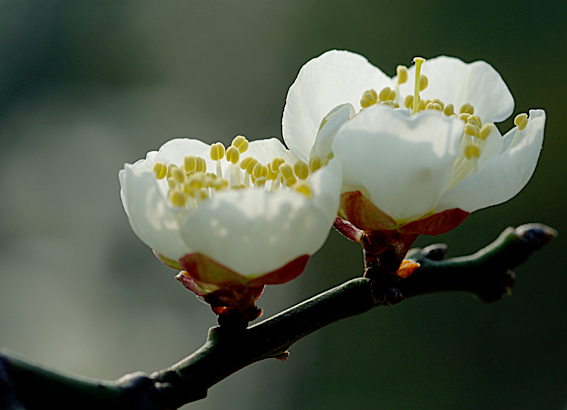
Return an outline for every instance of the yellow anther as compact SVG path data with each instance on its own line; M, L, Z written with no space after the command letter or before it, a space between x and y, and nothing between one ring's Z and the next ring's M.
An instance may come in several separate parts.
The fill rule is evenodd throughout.
M218 179L213 179L211 185L212 188L218 191L221 190L228 188L229 184L229 182L227 179L223 178L216 178Z
M233 185L229 188L231 189L240 190L238 189L243 189L247 188L247 185L243 184L235 184L237 185Z
M240 153L239 149L234 146L230 146L226 151L226 157L227 161L233 164L237 164L239 160L240 154Z
M282 176L286 181L288 186L294 185L297 181L297 180L293 172L292 166L290 164L284 163L279 166L279 171Z
M162 162L156 162L154 165L153 170L156 174L156 178L159 180L164 179L167 174L168 168L166 164Z
M311 189L309 184L305 182L300 182L294 186L293 189L309 198L311 198Z
M270 180L276 180L278 176L278 172L273 170L272 168L272 164L270 162L268 165L267 163L268 174L267 179Z
M309 160L309 168L311 172L314 172L320 168L321 168L321 160L319 156L317 155L313 155Z
M255 180L254 185L256 188L265 186L267 179L266 177L260 177Z
M525 129L528 123L528 117L526 113L521 113L516 116L514 120L514 123L518 128L521 131Z
M167 180L169 188L172 189L177 187L180 185L179 181L178 181L174 178L170 176L166 178L168 179Z
M471 105L473 104L468 103L466 103L462 105L460 109L460 113L463 113L474 114L474 106Z
M419 95L421 79L420 74L421 66L425 59L421 57L414 57L413 61L416 67L415 74L414 97L413 103L412 114L418 113L419 103Z
M210 152L210 156L211 160L216 161L218 161L224 158L225 152L225 148L223 144L219 142L216 143L211 145Z
M193 189L199 189L203 188L204 185L205 187L205 176L203 172L197 172L195 173L190 175L187 180L185 184L187 186Z
M196 157L196 167L195 171L198 172L206 172L207 167L206 162L203 157Z
M251 174L254 168L254 167L258 162L257 160L250 156L248 156L243 159L240 164L240 168L244 170L249 174Z
M426 107L426 110L432 110L441 111L443 110L441 105L437 103L433 102L429 102Z
M408 80L408 70L405 66L401 65L398 65L396 69L397 73L397 84L403 84L407 82Z
M478 137L482 140L484 141L485 140L489 137L492 132L494 128L494 124L490 123L486 123L488 124L483 125L481 129L480 130Z
M445 115L450 116L454 114L454 105L450 103L445 106L443 112Z
M390 96L393 90L389 87L384 87L380 92L377 97L381 100L379 101L386 101L390 99ZM395 91L394 92L395 94Z
M323 158L321 161L321 167L323 167L327 165L329 163L330 159L328 156L327 158Z
M420 100L418 106L418 110L421 111L425 110L427 106L428 103L429 105L430 100Z
M467 123L465 126L464 131L467 134L476 137L478 137L479 136L480 128L477 126L471 123Z
M168 195L171 202L174 206L182 207L185 206L186 202L186 197L184 193L181 189L173 189L169 191Z
M241 154L248 150L249 145L249 141L244 136L240 135L234 138L231 144L232 146L236 147Z
M386 100L388 101L383 101L379 104L389 106L395 108L396 108L396 106L395 102L391 100Z
M470 115L469 113L460 113L457 117L465 122L467 122Z
M479 127L482 127L482 122L479 116L473 114L468 117L467 122L475 125Z
M262 164L258 162L254 167L252 173L253 177L257 179L262 177L267 178L268 174L268 169L266 165L262 165Z
M463 153L467 159L471 159L474 157L479 158L481 153L480 147L476 144L473 143L468 145L464 148Z
M444 110L445 106L444 102L442 101L438 98L434 98L434 99L430 101L433 103L439 104L441 106L441 110Z
M373 88L369 90L365 91L360 102L362 108L366 108L374 104L376 104L378 97L376 92Z
M184 159L184 168L186 173L191 173L196 171L197 162L197 158L194 156L186 156Z
M180 183L183 183L185 179L185 174L179 167L175 166L176 167L170 167L169 172L168 170L169 177Z
M300 180L304 180L308 177L309 173L309 167L307 164L300 160L299 160L294 164L293 169L295 174Z
M427 89L428 83L428 77L424 75L421 75L419 79L419 87L420 91L423 91L426 87Z
M404 106L409 109L412 109L413 107L413 103L414 99L413 95L408 94L405 98L404 101Z
M279 157L274 157L272 160L271 164L271 168L273 172L279 172L279 166L285 162L285 161L283 158Z

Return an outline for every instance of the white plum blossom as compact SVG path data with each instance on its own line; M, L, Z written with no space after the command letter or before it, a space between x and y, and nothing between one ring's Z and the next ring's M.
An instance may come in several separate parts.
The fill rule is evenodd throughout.
M516 116L515 127L502 136L494 123L505 120L513 113L514 105L512 95L496 70L483 60L467 64L456 58L442 56L426 60L417 58L413 67L397 66L397 76L390 78L360 55L346 51L330 51L304 64L288 93L282 121L284 140L293 153L306 163L315 158L333 157L342 163L343 181L341 212L348 208L349 193L359 192L377 208L373 213L381 216L374 222L368 220L366 209L350 209L351 215L338 214L347 220L360 219L352 213L362 215L361 231L395 230L445 211L459 210L467 213L509 200L524 187L534 172L543 142L545 115L543 109ZM440 233L445 230L437 228L420 233ZM449 223L446 230L455 227Z
M209 285L221 285L236 281L245 284L256 279L255 285L262 284L262 277L301 257L301 271L309 256L316 252L325 242L335 218L339 203L341 180L340 164L332 160L317 170L310 170L276 139L249 142L239 135L227 149L220 142L211 146L195 139L173 139L156 151L149 152L145 158L133 164L126 164L119 174L122 201L132 228L142 241L153 249L160 258L171 266L183 269L188 256L199 255L224 268L225 276L214 277L218 271L201 273L197 279ZM269 283L278 283L296 276L300 271L274 279Z

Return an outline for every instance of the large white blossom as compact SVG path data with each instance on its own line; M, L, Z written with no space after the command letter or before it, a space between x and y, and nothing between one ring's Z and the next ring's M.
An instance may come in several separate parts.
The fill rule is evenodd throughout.
M280 268L296 258L316 252L325 242L338 210L341 179L340 165L334 160L317 171L305 174L306 180L287 181L272 170L273 180L265 174L255 176L242 165L246 155L259 163L259 172L276 158L292 166L298 161L277 139L248 142L240 136L240 153L231 148L232 162L228 161L230 146L225 154L222 146L222 159L213 162L211 155L215 148L195 139L177 139L169 141L157 151L149 152L145 158L133 164L126 164L119 174L122 201L132 227L139 238L163 258L175 262L189 254L201 254L248 280L259 277ZM184 167L187 156L202 158L207 170L215 175L200 173L200 182L195 182ZM174 163L181 172L177 176L170 165ZM198 190L191 190L190 184L197 184ZM202 181L208 178L209 184Z
M329 51L304 65L288 93L282 124L285 143L303 162L315 157L334 157L342 163L344 192L359 191L393 221L383 229L396 229L406 224L446 210L457 209L470 212L509 200L523 188L533 174L543 142L545 115L544 110L531 110L529 114L517 117L515 127L502 136L494 123L505 120L513 113L514 102L511 94L498 72L486 62L479 61L468 64L456 58L442 56L425 61L416 79L416 66L398 68L398 76L390 78L360 55L345 51ZM417 81L421 81L421 91L414 90ZM414 110L412 99L418 101Z

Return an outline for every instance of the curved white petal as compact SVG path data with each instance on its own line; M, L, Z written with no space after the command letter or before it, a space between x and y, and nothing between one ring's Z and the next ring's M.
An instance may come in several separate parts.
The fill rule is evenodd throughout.
M458 208L470 212L504 202L512 198L527 184L535 169L543 143L544 128L546 116L544 110L531 110L527 127L520 135L517 144L513 146L509 145L516 131L515 127L504 136L504 147L509 146L501 154L490 161L475 174L470 174L459 184L443 195L436 210L440 212L447 209Z
M349 104L344 104L334 108L331 112L324 117L321 128L318 133L310 154L309 159L312 155L316 155L322 158L328 158L332 151L332 143L337 132L342 125L355 115L354 107Z
M257 189L225 191L202 203L197 211L189 216L182 223L181 234L189 247L215 260L242 275L251 278L276 270L292 260L304 254L313 254L322 246L328 235L337 211L341 184L339 164L332 166L328 165L313 175L311 199L290 189L274 192Z
M146 168L146 164L140 161L134 165L126 164L123 170L118 173L121 187L121 198L132 228L138 237L147 245L168 258L176 260L190 251L179 234L178 217L187 211L174 209L167 201L160 189L154 173Z
M364 110L342 127L335 138L333 149L336 158L343 163L343 184L365 187L375 205L397 221L415 218L431 211L452 177L454 159L458 152L463 125L462 121L444 116L435 112L427 112L409 116L402 111L384 107L378 106Z
M514 107L514 100L508 88L500 75L491 65L484 61L478 61L468 64L454 57L441 56L424 61L420 72L428 77L428 87L420 93L421 99L429 99L438 98L446 104L453 103L457 112L464 103L471 103L475 109L475 114L479 115L485 123L490 122L499 122L504 120L512 114ZM415 70L415 66L408 68L409 76L409 81L400 86L401 95L413 94Z
M370 89L379 90L384 87L392 84L390 78L360 55L346 51L331 50L316 58L311 60L302 67L295 81L289 89L284 110L282 122L282 133L287 146L301 159L307 162L322 120L333 108L339 105L348 103L358 109L360 105L360 100L364 92Z

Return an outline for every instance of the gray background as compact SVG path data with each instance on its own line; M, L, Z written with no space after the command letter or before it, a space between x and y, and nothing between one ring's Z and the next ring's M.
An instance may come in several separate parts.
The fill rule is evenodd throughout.
M549 113L544 148L534 177L520 195L503 205L476 212L454 231L439 238L420 238L419 245L440 241L450 243L450 255L469 254L495 238L506 226L538 221L553 226L564 234L517 270L518 281L511 298L486 306L464 294L429 295L390 308L381 308L321 330L295 345L287 362L268 361L251 366L212 388L207 399L187 407L197 409L501 409L564 409L567 402L567 336L564 256L566 183L565 138L567 80L566 14L565 2L479 1L472 3L441 1L224 1L85 1L3 0L0 9L0 345L43 365L92 377L111 379L136 370L150 372L167 366L200 347L215 315L173 279L175 272L159 263L130 229L119 198L118 170L174 137L184 136L228 143L238 133L254 139L281 135L280 121L287 90L303 63L331 48L346 49L361 53L391 76L399 63L409 65L415 55L431 57L441 54L454 55L466 61L485 59L499 70L516 99L516 113L542 107ZM361 249L333 232L323 250L312 258L304 275L289 284L269 288L259 301L267 316L361 273ZM505 131L512 125L509 120L500 127Z

